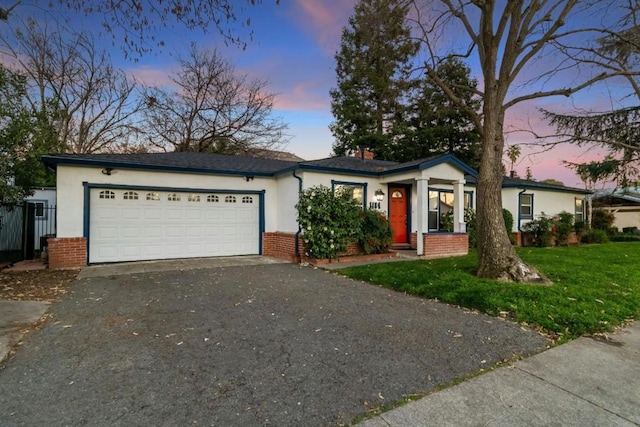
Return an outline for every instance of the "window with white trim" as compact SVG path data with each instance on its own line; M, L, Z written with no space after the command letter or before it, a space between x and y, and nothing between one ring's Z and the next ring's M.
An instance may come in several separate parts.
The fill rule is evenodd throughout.
M146 200L151 201L160 201L160 194L155 192L151 192L146 194Z
M108 190L104 190L99 192L99 198L102 199L115 199L115 192Z
M452 190L443 190L435 189L429 191L428 198L429 198L428 207L428 215L429 231L451 231L451 217L454 205L454 194ZM464 209L468 209L472 208L473 191L465 191L463 198Z
M131 191L127 191L123 193L123 199L126 200L138 200L139 197L137 192Z
M523 193L519 195L519 214L521 219L533 219L533 194L527 194Z
M189 194L188 197L188 202L200 202L201 199L199 194Z
M219 202L219 197L216 195L208 195L207 198L207 202L215 203Z
M225 197L225 203L236 203L236 197L231 195L229 195Z
M249 204L253 203L253 197L249 196L243 196L242 201L243 204Z
M580 198L576 198L575 200L574 217L574 222L584 222L584 199Z
M180 195L176 193L169 193L167 196L167 200L170 201L180 201L181 199Z

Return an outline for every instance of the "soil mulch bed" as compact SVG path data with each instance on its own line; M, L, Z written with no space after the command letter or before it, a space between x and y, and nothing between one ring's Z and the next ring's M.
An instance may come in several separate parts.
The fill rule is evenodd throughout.
M34 270L36 271L12 272L0 272L0 300L39 301L58 302L68 291L71 284L77 277L79 271L69 270Z

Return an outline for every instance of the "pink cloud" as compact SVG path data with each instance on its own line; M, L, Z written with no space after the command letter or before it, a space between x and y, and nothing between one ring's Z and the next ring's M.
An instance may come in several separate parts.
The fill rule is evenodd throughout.
M296 0L294 8L292 9L295 22L305 31L311 34L316 40L319 45L328 53L333 54L338 48L343 26L348 24L348 18L354 11L355 0L342 0L338 2L334 0Z
M284 94L280 94L276 99L275 109L279 110L300 111L326 111L329 104L324 84L309 82L298 82Z

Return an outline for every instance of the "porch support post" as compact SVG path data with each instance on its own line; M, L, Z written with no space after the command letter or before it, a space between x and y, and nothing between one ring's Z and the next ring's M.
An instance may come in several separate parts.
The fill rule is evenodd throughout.
M465 180L464 179L453 182L454 197L453 212L453 231L457 233L462 233L466 232L466 225L464 222L464 188Z
M422 233L428 231L428 203L429 199L428 188L429 177L423 177L418 179L417 180L417 228L416 233L417 255L424 255L423 238Z

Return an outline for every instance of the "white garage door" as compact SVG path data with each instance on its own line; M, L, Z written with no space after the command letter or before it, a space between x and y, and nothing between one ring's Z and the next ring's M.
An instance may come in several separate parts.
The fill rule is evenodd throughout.
M259 254L259 198L257 194L199 193L109 189L92 189L90 207L89 263L181 258Z

